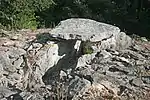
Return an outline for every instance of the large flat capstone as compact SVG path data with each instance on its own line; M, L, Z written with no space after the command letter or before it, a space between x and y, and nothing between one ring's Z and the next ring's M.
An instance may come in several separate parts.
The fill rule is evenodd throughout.
M72 19L68 19L60 22L60 24L50 32L53 38L54 37L59 38L67 40L72 39L78 39L84 41L88 40L92 42L96 42L100 41L104 39L110 38L112 36L116 36L119 32L120 34L120 29L118 27L103 23L99 22L89 19L75 18L70 18Z

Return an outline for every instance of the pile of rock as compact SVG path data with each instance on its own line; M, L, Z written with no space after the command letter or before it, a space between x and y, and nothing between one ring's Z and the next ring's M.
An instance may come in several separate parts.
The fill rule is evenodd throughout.
M110 25L98 22L88 19L75 19L68 19L63 21L55 28L53 30L39 31L34 32L30 31L18 33L11 35L4 36L0 38L0 99L5 100L9 99L18 100L59 100L63 99L70 100L138 100L150 100L150 41L145 41L137 40L128 36L117 27ZM84 52L86 46L86 51L92 48L92 52Z

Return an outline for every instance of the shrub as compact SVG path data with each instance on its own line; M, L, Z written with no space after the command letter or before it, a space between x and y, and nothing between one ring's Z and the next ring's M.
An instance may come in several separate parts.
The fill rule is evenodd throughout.
M82 53L85 54L92 54L94 50L93 51L92 44L90 41L85 41L83 42L82 43Z
M48 8L53 4L52 0L0 0L0 26L1 28L10 29L16 29L29 28L34 29L38 26L37 15L36 17L35 12L44 10L44 9Z

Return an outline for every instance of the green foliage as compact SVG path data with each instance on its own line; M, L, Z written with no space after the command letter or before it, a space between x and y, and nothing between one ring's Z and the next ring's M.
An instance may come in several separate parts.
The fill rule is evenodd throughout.
M31 28L32 29L36 29L37 25L37 24L34 12L30 13L27 13L21 12L17 14L16 17L16 18L13 23L14 28L19 28L20 29L25 28L26 29Z
M124 31L135 33L139 33L142 35L146 34L147 35L149 34L150 28L150 1L148 0L53 0L55 1L49 0L0 0L0 28L7 29L11 29L32 28L32 29L44 27L55 27L60 21L65 19L74 17L87 18L107 23L112 24L116 24L114 25L118 26Z
M93 51L92 44L90 41L86 41L82 43L82 53L85 54L92 54L94 50Z
M148 36L150 29L150 5L150 1L146 0L55 0L53 1L57 4L56 5L44 10L45 11L37 12L40 19L40 25L46 27L51 27L57 25L60 21L65 19L74 17L87 18L93 19L99 21L106 22L104 23L114 24L122 29L122 31L124 31L128 33L138 33L142 35L147 34Z
M36 17L35 12L40 11L41 11L50 7L52 3L52 0L1 0L0 3L0 28L9 29L20 29L25 28L28 29L26 28L36 29L38 25L37 15Z
M45 43L49 40L51 40L50 34L48 33L43 33L41 34L37 34L36 38L37 40L37 42L41 43Z

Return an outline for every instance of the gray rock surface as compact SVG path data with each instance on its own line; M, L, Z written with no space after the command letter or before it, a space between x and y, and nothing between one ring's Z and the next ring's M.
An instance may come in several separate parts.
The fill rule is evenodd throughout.
M93 20L88 19L74 18L76 19L71 18L73 19L68 19L60 22L60 23L56 28L51 31L52 36L57 37L68 40L69 39L77 39L82 40L84 41L89 40L93 42L101 41L101 40L109 38L113 35L118 35L118 34L120 31L121 30L117 27L107 24L98 22Z
M10 34L0 38L0 99L5 100L59 100L63 99L68 100L150 100L150 41L143 41L132 37L132 39L123 32L120 32L119 28L114 26L102 23L87 19L69 19L64 21L63 21L55 28L51 32L50 30L44 31L34 31L36 32L28 31L19 31L11 36ZM84 46L90 46L89 48L93 50L92 54L88 50L89 54L83 53L84 49Z
M71 39L86 41L96 42L95 43L100 47L96 49L116 48L114 49L119 48L125 48L131 45L131 38L125 35L127 34L124 33L119 31L121 30L118 27L103 23L88 19L75 18L71 18L60 22L60 24L50 32L51 36L67 40Z
M8 97L14 94L16 94L16 93L12 91L5 87L0 87L0 99L5 98L3 97Z

